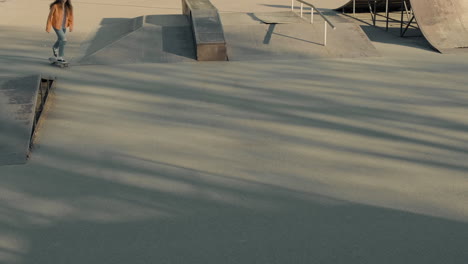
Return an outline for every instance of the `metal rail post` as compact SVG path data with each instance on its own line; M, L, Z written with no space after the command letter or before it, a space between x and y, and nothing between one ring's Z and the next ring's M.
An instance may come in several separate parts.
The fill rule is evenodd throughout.
M374 23L373 21L374 25L375 26L376 26L377 14L377 0L374 0Z
M353 0L353 15L355 18L356 4L356 0Z
M404 15L404 0L401 0L401 15L400 30L400 35L402 38L403 34L403 25L404 21L403 23Z
M373 23L374 27L376 24L376 13L374 13L374 11L372 7L371 0L367 0L369 8L369 9ZM375 6L376 0L374 0L374 8Z
M311 7L311 23L313 23L314 9L324 20L324 44L322 45L326 46L327 44L327 26L329 25L332 29L336 29L336 28L330 20L322 14L323 13L312 4L303 0L296 0L297 1L301 3L301 17L303 17L303 4L307 5ZM292 0L292 9L294 9L294 0Z
M324 46L328 45L327 44L327 25L328 27L326 20L324 23Z
M389 0L386 0L386 31L390 30L389 29Z
M313 24L314 10L313 6L312 8L311 6L311 24Z

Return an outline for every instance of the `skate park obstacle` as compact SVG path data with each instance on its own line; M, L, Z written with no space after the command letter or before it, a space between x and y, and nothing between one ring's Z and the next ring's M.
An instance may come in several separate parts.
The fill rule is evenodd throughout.
M208 0L182 0L183 14L188 16L191 23L196 49L196 56L198 61L224 61L228 60L225 36L219 13L215 6Z

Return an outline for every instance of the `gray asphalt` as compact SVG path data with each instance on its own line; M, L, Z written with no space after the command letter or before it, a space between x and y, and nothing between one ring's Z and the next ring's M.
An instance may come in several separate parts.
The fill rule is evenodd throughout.
M44 32L47 3L18 0L0 4L0 78L33 74L58 76L55 99L38 136L38 143L28 164L19 166L0 166L0 263L48 264L53 263L336 263L466 263L468 234L468 119L467 54L443 55L432 50L423 40L403 39L357 21L382 56L378 57L263 60L204 63L190 62L168 63L143 63L73 66L65 71L46 63L55 37ZM100 1L94 3L75 1L78 28L69 35L68 55L76 60L100 25L143 15L179 14L181 3L162 1ZM223 12L265 12L287 10L288 1L233 1L215 0L214 4ZM30 14L28 21L18 15Z

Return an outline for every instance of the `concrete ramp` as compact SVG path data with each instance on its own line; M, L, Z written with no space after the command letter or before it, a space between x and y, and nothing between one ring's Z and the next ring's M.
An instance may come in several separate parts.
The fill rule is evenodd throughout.
M425 37L434 48L443 53L468 52L468 0L411 0L411 4L413 8L416 19L421 30Z
M267 14L241 13L222 14L222 19L228 46L229 61L260 60L333 58L356 57L362 57L381 56L360 27L344 18L337 13L333 11L328 14L329 19L334 23L337 28L336 30L328 30L328 41L327 46L323 46L324 32L324 21L316 14L313 25L305 19L299 19L297 23L290 23L291 18L288 18L288 22L284 24L279 23L282 20L286 17L283 11L278 13L278 23L274 21L274 13ZM267 17L271 24L261 23Z
M303 22L303 18L302 18L295 13L290 11L287 11L283 12L276 12L256 13L252 15L260 21L265 24L288 24L301 23Z
M22 164L26 162L29 155L31 145L42 111L45 107L52 81L43 79L38 75L17 78L5 79L0 79L0 165Z
M329 9L338 9L343 7L348 4L351 0L310 0L307 2L309 2L314 5L318 8ZM299 5L299 3L295 3L295 5Z
M142 27L143 23L143 17L138 17L131 19L105 19L101 22L101 26L95 35L96 36L90 41L86 47L86 54L92 54L113 43L117 40L121 39Z
M369 11L369 7L378 11L382 11L386 10L387 0L378 0L376 1L372 0L368 1L368 0L351 0L345 5L338 8L344 8L348 10L352 10L354 8L359 11L360 10L367 12ZM401 9L402 5L402 0L388 0L388 5L389 11ZM323 1L325 0L321 0L319 1Z
M193 44L193 36L189 22L186 16L182 15L155 15L151 16L138 17L133 19L108 19L104 20L101 26L82 46L82 54L78 60L78 64L85 65L105 65L135 63L151 63L174 62L195 61L195 52Z

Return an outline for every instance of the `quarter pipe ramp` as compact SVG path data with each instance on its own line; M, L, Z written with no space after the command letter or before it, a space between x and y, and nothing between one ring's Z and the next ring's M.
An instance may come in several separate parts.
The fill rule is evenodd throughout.
M369 7L369 0L356 0L354 3L353 0L309 0L310 3L314 4L317 8L330 9L338 9L343 8L352 9L355 4L356 9L368 9ZM389 0L389 9L392 10L399 9L401 6L401 0ZM376 7L383 10L385 9L386 1L384 0L379 0ZM373 2L374 1L370 1L372 3L372 7L374 7Z
M411 4L413 8L415 17L422 32L425 37L434 48L443 53L450 53L460 51L468 51L468 1L464 0L411 0Z
M409 2L413 9L415 18L423 34L433 48L443 53L453 53L463 51L468 51L468 0L410 0ZM321 8L338 9L343 7L348 9L353 7L353 0L310 0L310 2ZM401 8L402 0L389 0L389 10L395 10ZM369 4L368 0L355 0L356 8L365 8ZM381 0L377 2L381 8L387 1Z
M353 0L310 0L310 3L314 4L317 8L330 9L338 9L345 6L346 5Z

